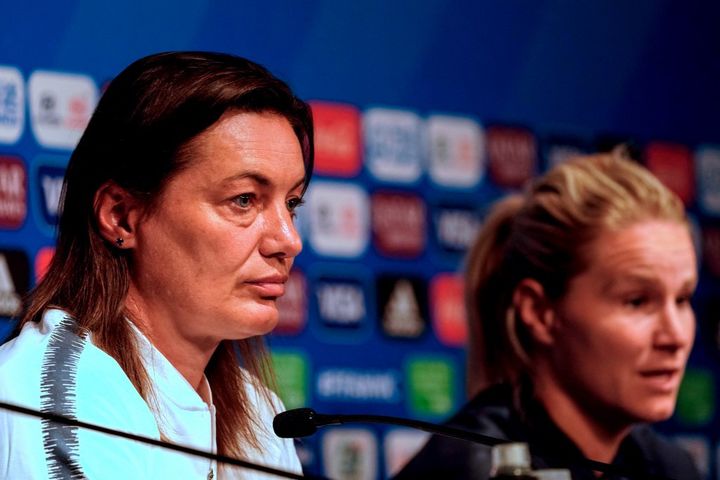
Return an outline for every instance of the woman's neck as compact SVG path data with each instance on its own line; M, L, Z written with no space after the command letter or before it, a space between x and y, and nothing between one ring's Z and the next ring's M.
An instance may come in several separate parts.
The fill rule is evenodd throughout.
M536 380L533 385L535 398L541 403L550 418L561 431L574 442L586 458L606 463L611 463L615 457L623 440L630 431L631 425L627 422L600 416L590 412L590 408L581 404L576 398L569 396L565 390L549 382L544 382Z
M134 294L131 286L126 302L126 310L131 320L146 337L153 344L190 384L199 394L205 370L219 343L208 339L189 338L173 320L172 316L162 311L156 311L153 306L143 302L140 296Z

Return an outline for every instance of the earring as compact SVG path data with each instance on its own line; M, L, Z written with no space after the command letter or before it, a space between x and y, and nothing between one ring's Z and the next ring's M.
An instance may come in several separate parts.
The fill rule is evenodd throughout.
M118 237L115 241L116 245L120 248L122 248L124 241L125 240L121 237Z

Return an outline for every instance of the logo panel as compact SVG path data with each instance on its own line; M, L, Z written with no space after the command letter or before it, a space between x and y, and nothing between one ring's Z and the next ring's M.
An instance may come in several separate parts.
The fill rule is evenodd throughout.
M312 280L312 308L313 316L319 320L312 323L312 327L317 336L328 342L337 343L358 343L364 341L372 333L373 327L370 319L374 317L369 296L370 274L354 265L326 265L313 269Z
M0 66L0 143L12 144L18 141L22 134L24 126L25 98L23 79L20 71L12 67Z
M27 212L27 171L24 163L20 158L7 156L0 156L0 228L12 229L16 229L22 226L26 218Z
M310 244L317 253L324 255L342 257L357 257L365 251L370 236L369 200L366 192L357 185L345 183L324 182L315 182L310 188L307 194L307 204L309 211Z
M400 382L397 372L393 370L387 370L369 369L365 370L336 367L330 367L320 371L316 378L316 392L318 400L349 402L358 402L372 404L395 404L401 401Z
M714 147L706 146L698 149L696 156L696 173L698 192L698 201L701 208L707 215L720 216L720 147Z
M517 127L493 126L488 128L487 137L487 144L489 159L489 167L492 179L499 186L511 188L519 188L533 177L537 169L537 148L534 135L528 129Z
M446 346L461 347L465 345L467 340L467 323L464 299L464 289L462 277L458 275L446 273L441 273L432 278L430 294L432 309L433 327L438 340Z
M391 256L410 258L419 256L425 248L426 236L426 213L424 201L418 196L410 194L390 192L376 192L371 196L372 208L372 225L373 237L376 248L380 253Z
M34 264L35 268L35 279L36 285L43 278L48 269L54 255L55 251L55 247L42 247L36 255Z
M418 115L410 111L381 108L373 108L366 111L363 116L363 128L365 143L365 161L369 170L376 178L387 181L402 182L408 183L418 180L422 172L422 150L421 145L422 120Z
M378 450L376 437L371 431L364 429L333 429L323 435L322 444L324 471L329 478L359 480L375 480L378 476Z
M97 88L94 82L90 77L83 75L45 71L36 71L29 78L29 96L32 130L38 142L44 147L68 149L74 148L79 140L91 116L97 102L98 94Z
M291 271L287 282L285 285L285 294L277 299L277 306L279 314L278 323L272 334L289 335L298 335L304 328L306 323L307 313L307 293L306 280L304 275L296 266Z
M390 275L379 276L376 282L377 288L378 309L383 333L390 337L414 339L419 337L426 331L427 319L427 298L425 281L417 277Z
M30 285L30 267L28 257L24 251L7 249L0 249L0 318L4 319L8 319L21 313L22 307L22 296L28 292Z
M481 215L476 211L467 207L455 206L446 206L440 205L433 208L433 213L432 215L435 241L440 249L445 253L454 254L464 254L472 244L479 229L482 223Z
M452 361L444 358L433 356L415 356L408 360L406 367L406 375L407 379L409 408L413 415L434 418L441 418L449 414L454 407L457 396L456 391L456 368Z
M678 396L676 414L679 421L686 425L697 426L701 426L706 425L713 420L715 413L715 384L713 374L709 371L702 369L692 368L688 368L683 378L680 390Z
M646 147L645 156L647 167L660 181L681 198L685 205L690 204L694 196L694 178L692 153L689 148L683 145L663 142L653 142Z
M433 115L427 119L427 133L430 143L429 162L429 174L433 181L439 185L450 187L468 188L476 186L481 180L485 174L484 140L483 131L479 123L469 118L440 115Z
M54 236L55 230L59 217L59 205L67 160L61 157L45 156L39 156L33 163L31 169L32 195L33 199L34 217L40 229L50 236Z
M300 408L309 404L309 366L307 358L304 353L277 349L273 349L271 356L271 360L276 374L278 390L278 395L287 409Z
M316 173L342 177L353 177L361 170L361 153L360 114L357 108L351 105L326 102L310 101L314 124L315 163L314 168Z
M384 439L384 445L386 476L389 478L397 474L420 449L430 437L429 433L412 429L397 428L388 432Z

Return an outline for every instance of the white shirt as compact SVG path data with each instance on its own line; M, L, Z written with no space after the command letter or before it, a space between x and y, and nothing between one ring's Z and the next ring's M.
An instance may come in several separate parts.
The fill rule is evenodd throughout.
M207 404L161 353L136 329L140 353L156 394L151 407L144 401L115 360L92 344L91 339L81 339L73 333L73 320L60 310L47 310L40 323L27 323L19 336L0 347L0 400L36 410L51 411L73 417L79 420L160 440L160 429L168 441L215 453L215 409L207 380L203 386ZM39 479L72 478L73 471L89 479L138 478L207 479L210 472L216 480L274 478L247 469L219 468L208 459L183 454L88 430L61 426L0 409L0 479ZM273 407L265 401L259 390L261 386L248 377L247 388L252 415L264 429L257 433L263 451L247 450L244 460L298 473L302 471L291 440L277 438L272 432ZM276 410L281 411L281 402L273 395Z

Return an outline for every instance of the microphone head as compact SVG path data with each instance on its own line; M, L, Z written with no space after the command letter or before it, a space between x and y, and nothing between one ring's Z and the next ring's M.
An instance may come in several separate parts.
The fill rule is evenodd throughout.
M313 434L317 431L316 412L309 408L300 408L296 409L290 410L281 413L275 416L273 422L273 430L278 437L285 438L298 438L308 436Z

